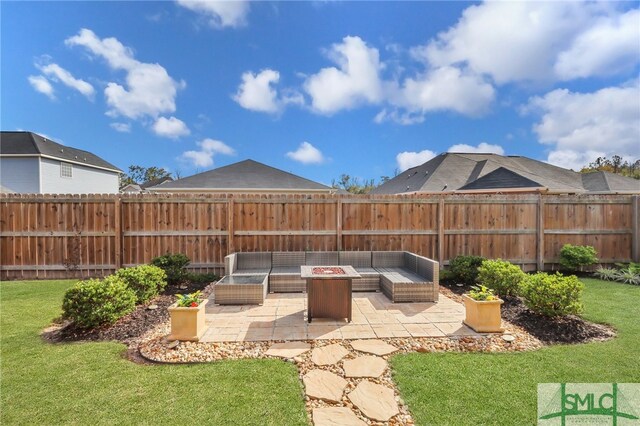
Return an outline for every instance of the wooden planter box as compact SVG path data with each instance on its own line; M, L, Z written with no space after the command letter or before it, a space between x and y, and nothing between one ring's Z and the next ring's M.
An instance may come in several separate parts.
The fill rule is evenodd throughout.
M205 308L208 300L203 300L198 307L178 307L176 302L168 308L171 319L171 333L169 337L170 340L180 340L199 341L205 332L207 328L205 320Z
M503 332L504 330L501 326L501 306L504 302L500 299L489 301L477 301L464 294L463 296L466 315L464 322L466 325L478 332L483 332L492 333Z

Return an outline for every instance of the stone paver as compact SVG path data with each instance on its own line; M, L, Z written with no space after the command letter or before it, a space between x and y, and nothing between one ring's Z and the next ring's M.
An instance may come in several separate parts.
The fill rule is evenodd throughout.
M271 346L265 353L267 355L280 357L285 358L292 358L306 352L310 350L311 345L305 342L287 342L283 343L277 343Z
M392 417L399 413L399 409L395 397L393 390L384 386L365 380L358 384L358 386L347 396L351 401L364 415L370 419L380 421L387 421Z
M313 422L314 426L366 426L366 423L358 418L350 409L343 407L326 407L322 408L315 408L313 411Z
M341 344L336 343L322 347L316 348L312 351L311 359L315 364L320 366L325 365L333 365L339 361L349 353Z
M371 339L369 340L357 340L351 342L351 346L356 350L363 352L370 353L375 355L382 356L390 354L398 350L399 349L381 340L375 339Z
M312 370L303 377L303 381L305 386L306 395L313 398L336 403L341 401L344 390L347 384L347 381L341 377L328 371L317 369L319 370Z
M294 340L363 339L405 337L437 337L457 335L476 335L463 325L464 313L464 306L440 294L438 303L416 303L394 304L381 293L354 293L353 300L352 322L348 323L343 320L334 320L316 317L310 325L306 320L306 294L269 294L262 305L218 306L210 302L206 308L206 321L212 331L204 337L204 341L245 341ZM254 331L259 328L266 330Z
M388 365L385 359L376 356L366 355L365 356L361 356L354 359L345 361L343 365L344 367L345 377L367 377L376 378L382 375Z

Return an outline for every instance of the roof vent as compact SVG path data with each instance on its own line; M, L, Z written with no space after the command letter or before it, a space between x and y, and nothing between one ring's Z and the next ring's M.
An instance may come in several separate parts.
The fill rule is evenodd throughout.
M85 163L87 160L86 156L84 159Z
M61 147L60 152L64 152L64 151Z
M78 159L78 156L76 154L75 159Z
M409 191L410 190L410 186L407 186L406 189L406 191Z

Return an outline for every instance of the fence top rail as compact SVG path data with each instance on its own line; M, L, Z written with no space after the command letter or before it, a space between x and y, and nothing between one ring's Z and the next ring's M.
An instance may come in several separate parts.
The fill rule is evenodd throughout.
M463 202L483 202L508 203L509 201L534 202L541 199L549 203L593 202L598 203L630 203L637 194L565 194L544 192L536 193L529 192L467 193L419 193L383 195L379 194L283 194L273 193L269 194L259 193L188 193L100 194L24 194L0 193L0 202L114 202L118 200L129 203L142 202L226 202L233 200L240 203L245 202L314 202L332 202L336 201L359 203L373 202L390 203L397 202L436 203L441 199L448 203Z

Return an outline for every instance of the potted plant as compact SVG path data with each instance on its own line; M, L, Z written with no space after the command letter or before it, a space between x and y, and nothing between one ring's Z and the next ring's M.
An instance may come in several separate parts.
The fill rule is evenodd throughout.
M478 286L474 286L468 294L464 294L463 298L465 306L466 315L464 323L473 329L478 332L503 332L504 330L501 326L501 304L504 302L496 296L492 290L483 285Z
M168 308L171 318L171 333L169 337L170 340L183 340L198 341L206 331L205 312L205 307L208 301L202 299L200 290L193 293L184 295L178 294L178 298L176 302Z

